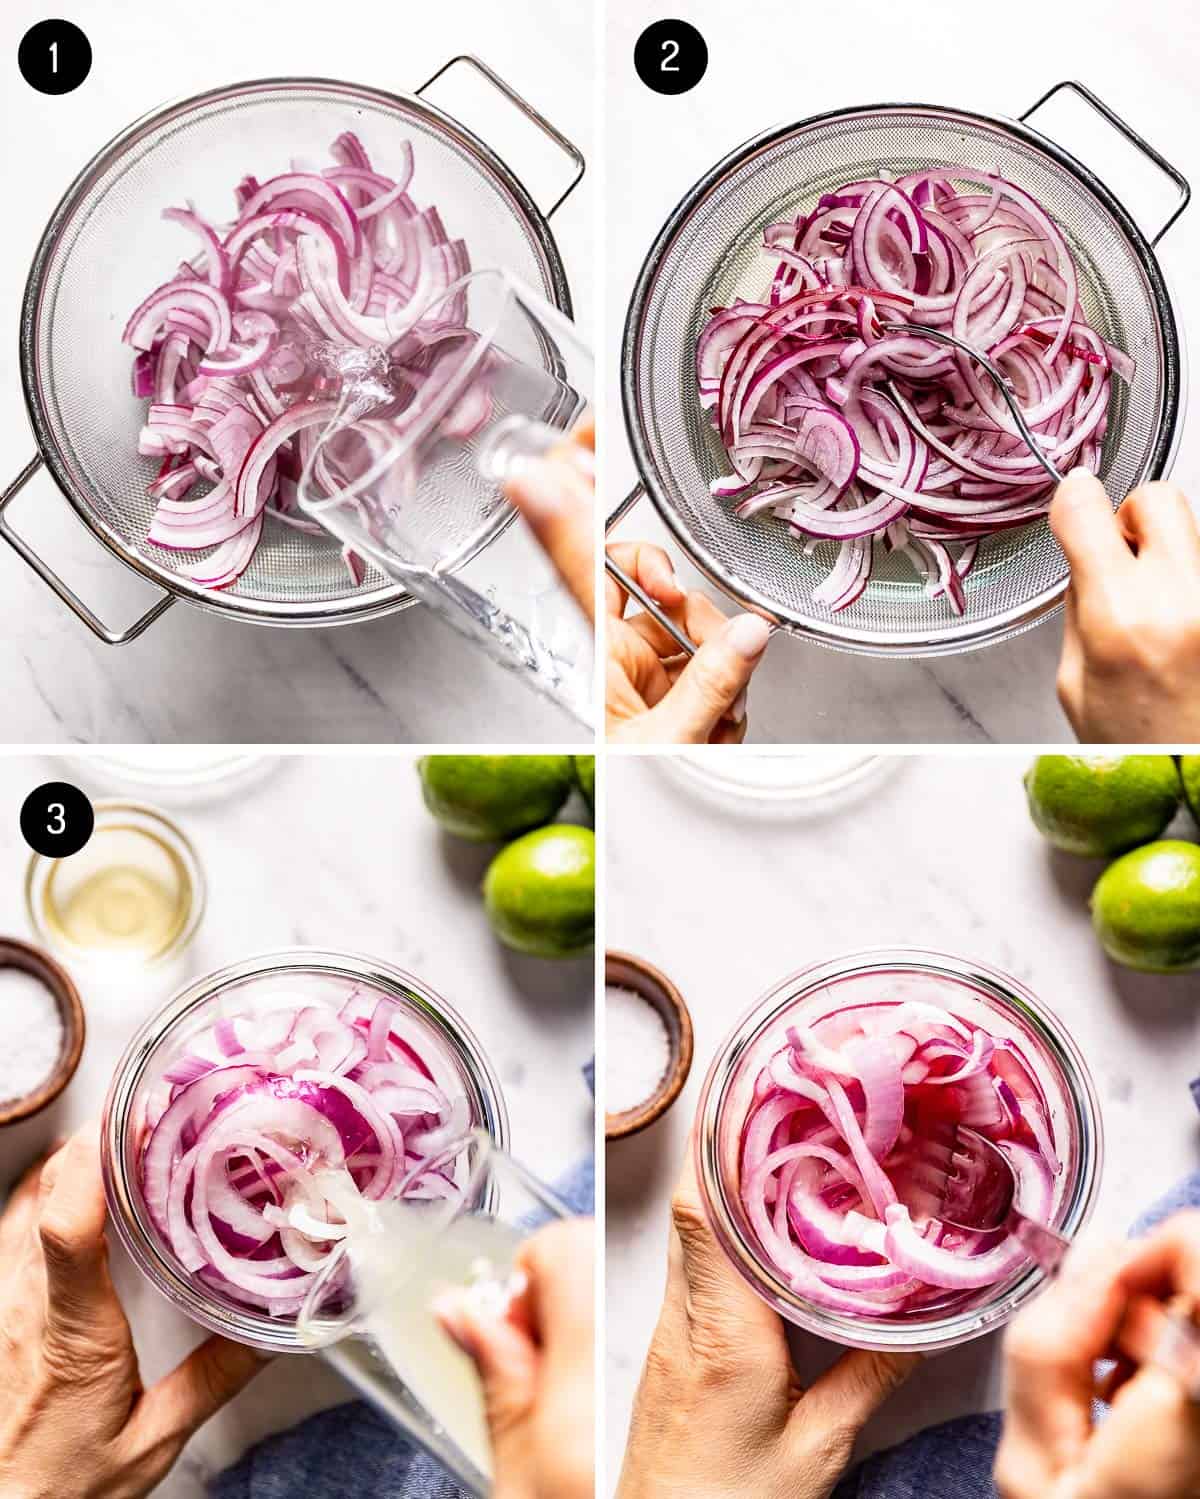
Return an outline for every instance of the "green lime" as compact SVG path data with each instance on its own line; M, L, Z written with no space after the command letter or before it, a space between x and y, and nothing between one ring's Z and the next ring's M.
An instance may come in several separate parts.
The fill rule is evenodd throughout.
M425 804L444 829L460 837L480 842L501 840L544 825L556 815L575 784L571 755L426 755L417 762Z
M560 823L527 834L501 850L489 865L483 884L486 909L498 938L513 950L542 957L565 958L591 953L594 941L595 838L591 829Z
M1147 972L1168 973L1185 971L1200 966L1200 846L1177 839L1152 843L1128 853L1110 865L1097 882L1091 897L1093 925L1105 950L1111 958L1125 966Z
M1200 755L1182 755L1179 760L1179 769L1185 799L1193 816L1200 822Z
M1069 853L1098 857L1114 855L1158 837L1176 813L1182 792L1178 770L1171 755L1092 756L1042 755L1033 762L1024 778L1029 810L1035 825L1054 846Z
M594 811L595 765L595 757L590 755L572 755L576 781L590 809Z

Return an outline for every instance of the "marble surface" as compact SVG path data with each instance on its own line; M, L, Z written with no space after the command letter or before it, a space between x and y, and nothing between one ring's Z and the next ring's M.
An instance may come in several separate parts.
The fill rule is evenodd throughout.
M137 642L115 650L91 637L9 547L0 546L0 698L5 704L4 738L16 742L540 742L579 740L584 733L570 717L491 664L445 625L420 608L367 623L323 630L254 628L178 603ZM415 89L452 55L474 51L519 89L593 161L591 8L518 0L500 7L478 0L398 11L383 0L358 0L345 25L331 24L320 6L257 7L217 0L197 10L137 0L79 0L70 15L90 35L95 59L89 80L70 96L48 97L27 88L15 71L0 97L9 211L0 252L0 322L9 329L0 358L0 489L34 454L17 365L17 321L30 261L46 220L77 171L106 140L160 103L242 78L317 74L402 91ZM7 516L104 618L123 625L146 610L155 595L87 533L50 479L41 473L12 505ZM449 79L430 97L471 122L501 149L543 207L553 202L570 174L562 158L545 151L511 107L494 105L486 88ZM552 219L581 323L589 327L593 311L591 177ZM46 10L37 0L11 0L0 28L7 51ZM519 542L511 531L494 558L502 567Z
M625 440L619 388L619 349L628 300L644 257L672 209L696 180L743 141L774 125L844 106L902 99L935 102L1014 118L1063 77L1080 78L1194 180L1200 168L1193 96L1200 27L1195 8L1177 0L1136 7L1108 0L1084 7L1015 0L998 29L989 13L946 0L929 0L916 27L906 7L853 3L841 13L866 44L856 48L852 70L805 62L805 44L795 31L795 9L784 0L758 0L749 8L695 0L685 14L707 39L711 61L701 85L682 97L659 96L638 84L631 68L634 40L662 12L640 0L611 7L604 65L608 97L622 100L606 117L606 182L620 185L621 212L606 215L605 307L608 510L633 487L637 474ZM1071 738L1052 686L1062 626L1056 619L1019 638L967 656L925 661L875 660L836 653L783 636L773 640L750 695L750 739L774 742L1048 742ZM1170 214L1171 189L1142 169L1123 142L1104 127L1093 129L1084 105L1044 115L1038 123L1098 170L1152 233ZM1200 308L1200 215L1194 205L1163 241L1159 256L1174 292L1180 324L1195 327ZM1185 431L1173 474L1185 487L1200 491L1200 433ZM668 534L649 501L642 501L616 534L664 541ZM698 574L681 565L681 574L699 587Z
M477 889L489 851L443 837L422 806L417 779L408 757L338 756L276 759L265 776L224 800L169 809L194 841L208 876L209 909L182 973L119 989L87 972L76 971L87 1014L88 1037L80 1070L58 1104L33 1120L0 1132L0 1190L49 1141L99 1113L115 1064L135 1028L184 980L261 951L303 944L375 954L419 975L463 1013L499 1073L511 1116L513 1152L550 1181L592 1148L592 1104L580 1070L593 1054L592 960L550 964L511 955L493 939ZM222 1468L263 1435L290 1427L307 1413L348 1398L340 1379L314 1359L280 1359L194 1438L177 1468L156 1490L157 1499L203 1499L205 1475ZM17 832L17 810L31 787L64 774L95 796L111 785L75 761L14 755L0 760L0 931L28 937L21 887L27 851ZM160 1297L113 1242L114 1271L148 1381L165 1373L199 1339L200 1331Z
M1023 803L1022 758L987 751L940 757L901 757L863 798L822 816L766 822L705 802L672 778L663 760L609 756L608 779L606 944L656 963L679 987L695 1021L696 1059L683 1095L658 1126L607 1149L607 1451L609 1483L615 1483L636 1382L661 1300L670 1194L706 1069L726 1034L755 998L790 971L841 952L900 943L940 949L988 962L1023 981L1062 1017L1087 1059L1100 1097L1107 1157L1089 1238L1121 1235L1140 1209L1200 1162L1200 1123L1188 1092L1188 1080L1200 1070L1200 1011L1195 978L1136 976L1106 961L1092 935L1085 899L1102 865L1053 854L1034 831ZM865 1448L876 1448L942 1419L999 1406L999 1341L989 1337L931 1359L867 1430ZM812 1369L829 1358L830 1345L802 1337L802 1365ZM1178 835L1196 838L1196 827L1181 816Z

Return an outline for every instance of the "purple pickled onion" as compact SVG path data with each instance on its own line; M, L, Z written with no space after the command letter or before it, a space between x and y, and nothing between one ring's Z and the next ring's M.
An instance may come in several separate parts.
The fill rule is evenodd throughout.
M145 540L170 552L205 552L200 559L173 564L177 573L213 590L233 586L253 559L266 521L320 536L323 528L295 513L296 486L318 426L326 429L337 406L338 375L349 375L365 349L379 358L371 409L350 430L365 437L394 435L418 405L427 411L462 369L462 359L442 359L433 347L445 339L475 342L466 322L466 297L453 289L471 268L466 245L449 237L435 208L419 209L409 194L414 171L412 144L403 143L394 178L375 170L360 139L345 132L332 146L333 166L324 170L292 170L262 183L248 176L235 188L236 218L222 225L209 221L192 205L164 210L163 217L198 237L202 252L144 300L129 320L123 339L137 351L132 374L133 395L153 402L138 441L139 453L163 460L148 493L159 503ZM466 441L490 419L493 406L486 362L479 362L441 421L439 434ZM370 447L354 462L322 452L313 476L318 493L332 498L368 471ZM364 559L348 547L342 554L352 587L366 583Z
M964 585L982 539L1045 515L1053 487L988 376L968 355L927 337L925 328L951 333L986 355L1005 373L1031 430L1060 472L1099 465L1108 417L1111 376L1131 382L1135 363L1089 327L1079 306L1077 272L1066 240L1050 216L1022 188L991 174L949 164L900 179L856 182L822 197L813 211L763 229L764 251L778 264L764 300L713 309L695 344L697 388L735 470L712 483L714 499L733 502L740 519L768 513L786 522L808 551L826 540L840 544L834 567L812 594L813 603L836 613L855 603L870 582L878 541L887 553L903 551L925 583L925 593L961 615L967 606Z
M346 1191L366 1202L393 1198L407 1178L411 1196L455 1199L465 1179L465 1155L448 1168L444 1153L470 1125L470 1111L454 1065L393 999L377 999L355 989L339 1010L321 1004L224 1017L188 1039L165 1069L147 1108L138 1177L149 1217L184 1271L272 1317L294 1317L326 1258L346 1233L345 1218L334 1202L346 1203ZM421 1173L422 1162L438 1155L437 1168Z
M1043 1088L1018 1042L992 1034L933 1003L878 1001L827 1015L812 1025L788 1024L779 1047L760 1068L740 1135L740 1199L764 1259L805 1301L848 1315L890 1319L940 1309L1008 1280L1029 1263L1023 1247L1004 1230L977 1231L953 1226L971 1221L970 1207L980 1179L956 1138L957 1126L971 1127L993 1142L1015 1170L1020 1210L1037 1221L1050 1222L1060 1165L1051 1110Z

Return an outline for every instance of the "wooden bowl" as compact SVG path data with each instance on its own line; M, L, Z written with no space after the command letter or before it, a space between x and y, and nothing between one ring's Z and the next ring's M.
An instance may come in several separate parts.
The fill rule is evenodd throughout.
M621 1139L635 1134L651 1125L667 1111L679 1095L689 1075L693 1056L693 1030L690 1014L678 989L662 972L640 958L611 950L606 953L606 984L635 991L659 1012L667 1028L671 1058L664 1078L652 1095L634 1108L618 1113L606 1113L606 1140Z
M64 968L42 950L18 939L0 938L0 968L13 967L21 969L38 979L50 990L57 1003L63 1027L63 1044L57 1064L40 1088L22 1098L0 1104L0 1127L30 1118L56 1099L74 1075L80 1060L86 1032L84 1012L77 989Z

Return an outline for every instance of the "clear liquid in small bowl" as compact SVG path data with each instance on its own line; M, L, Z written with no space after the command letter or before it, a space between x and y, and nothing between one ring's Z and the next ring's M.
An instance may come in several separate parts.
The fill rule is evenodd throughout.
M42 921L55 946L75 953L153 959L170 950L187 926L193 908L194 894L191 874L176 849L149 829L117 822L97 828L87 845L77 854L53 864L42 891Z

